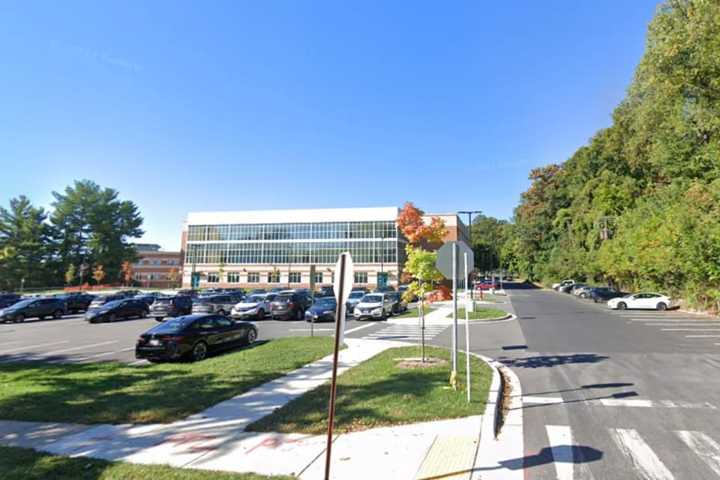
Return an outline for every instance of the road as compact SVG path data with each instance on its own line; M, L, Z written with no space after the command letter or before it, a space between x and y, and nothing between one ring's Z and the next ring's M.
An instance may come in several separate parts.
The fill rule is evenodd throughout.
M494 325L478 323L470 327L472 351L502 360L515 371L522 383L526 479L644 479L653 480L720 479L720 378L717 373L720 365L720 319L671 311L617 311L563 294L511 284L507 290L518 320ZM440 345L450 346L449 328L433 340Z

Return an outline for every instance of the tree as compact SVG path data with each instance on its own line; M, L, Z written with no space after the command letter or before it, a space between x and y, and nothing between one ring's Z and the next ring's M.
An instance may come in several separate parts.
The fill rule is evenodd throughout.
M46 222L47 214L43 208L34 207L28 198L23 196L9 200L9 208L0 207L0 251L4 252L0 260L0 285L6 288L17 287L24 278L24 286L46 286L48 272L52 267L54 248L51 238L51 228Z
M67 269L64 275L64 277L66 285L72 285L72 284L76 277L76 270L74 265L70 264Z
M60 261L65 271L71 264L78 268L83 264L102 264L109 279L119 278L123 261L134 262L137 254L133 245L127 241L132 238L139 238L143 233L141 227L143 220L136 205L130 201L118 199L118 192L109 188L102 188L90 180L82 180L65 189L63 193L53 192L55 209L51 217L51 222L54 227Z
M168 273L167 278L170 283L174 285L177 283L180 277L179 270L178 268L172 267Z
M125 286L128 286L132 284L133 276L133 270L132 263L126 260L122 263L121 268L121 279Z
M430 223L426 224L423 218L424 212L413 205L412 202L406 202L404 206L400 211L397 220L398 227L411 245L422 245L428 248L436 248L441 245L448 232L444 222L440 217L432 217Z
M414 279L404 294L404 300L409 301L415 296L419 299L418 304L421 333L421 356L422 362L425 362L425 323L424 318L425 300L425 296L429 293L434 290L437 283L443 279L442 275L437 269L435 265L438 253L425 250L419 247L415 247L408 245L406 250L407 252L407 258L405 266L406 270L411 273Z
M102 283L102 282L106 276L103 265L96 265L96 267L94 268L92 276L95 281L98 285Z

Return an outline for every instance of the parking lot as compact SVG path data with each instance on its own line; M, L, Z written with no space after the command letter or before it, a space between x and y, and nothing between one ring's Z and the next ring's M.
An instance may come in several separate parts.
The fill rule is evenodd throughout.
M158 323L152 318L135 319L105 323L90 324L85 321L83 314L66 315L62 319L28 320L20 324L0 324L0 362L39 360L53 362L81 362L118 361L136 365L149 364L144 360L136 361L134 354L135 343L140 334ZM304 321L283 321L266 319L254 322L258 328L260 340L292 336L310 336L311 324ZM314 334L320 336L333 335L334 323L315 323ZM376 322L358 322L348 317L346 331L350 333L360 326L364 332ZM377 328L381 326L382 322L378 322Z

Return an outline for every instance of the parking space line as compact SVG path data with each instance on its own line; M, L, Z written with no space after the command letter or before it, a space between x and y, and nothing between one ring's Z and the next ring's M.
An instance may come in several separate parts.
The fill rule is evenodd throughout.
M137 366L141 365L148 364L147 360L141 359L143 360L138 360L130 363L127 365L132 366Z
M105 356L121 353L133 350L136 348L134 347L128 347L130 348L126 348L115 351L105 352L100 353L84 357L79 358L73 360L79 362L81 361L85 361L91 359L99 358Z
M64 353L79 350L85 348L91 348L110 344L119 343L117 339L112 341L107 341L94 344L83 345L70 348L53 351L44 353L36 354L38 356L50 356L55 355L60 353Z
M712 327L710 326L720 327L720 323L678 323L664 322L662 323L646 323L642 325L647 326L663 326L684 327Z
M720 331L720 329L714 328L716 329L710 328L662 328L661 331L677 331L704 332L708 332L712 331L716 332Z
M29 345L14 348L6 350L0 351L0 354L4 354L20 350L27 349L38 348L40 347L56 345L70 342L67 340L62 340L64 341L59 341L41 344Z
M314 328L313 331L319 332L328 331L333 331L336 329L330 328ZM302 329L288 329L288 331L293 332L307 332L311 329L309 328L306 328Z
M720 335L687 335L684 337L689 338L720 338Z

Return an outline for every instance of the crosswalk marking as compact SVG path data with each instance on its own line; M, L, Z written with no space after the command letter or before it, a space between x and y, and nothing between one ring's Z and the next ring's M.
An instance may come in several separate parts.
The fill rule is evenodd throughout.
M419 340L422 336L420 328L414 325L391 324L378 331L367 334L364 338L374 339L397 340ZM432 339L446 329L449 325L429 325L425 327L425 339Z
M643 479L648 480L673 480L675 478L635 429L614 429L610 431L612 437L621 451L630 458L636 469Z
M716 475L720 476L720 445L713 439L704 433L695 431L678 431L677 434L683 442L701 458Z
M573 480L573 474L575 460L572 447L572 436L570 427L564 426L547 425L546 429L557 477L558 480Z

